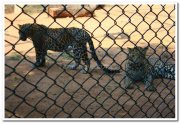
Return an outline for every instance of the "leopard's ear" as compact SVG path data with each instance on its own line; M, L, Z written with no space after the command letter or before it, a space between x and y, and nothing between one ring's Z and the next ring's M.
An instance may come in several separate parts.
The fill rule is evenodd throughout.
M18 26L20 29L22 25L18 24Z
M149 47L147 46L143 49L146 51L147 51Z
M133 48L128 48L128 52L131 52Z
M149 47L147 45L144 49L143 47L143 51L146 55L146 53Z

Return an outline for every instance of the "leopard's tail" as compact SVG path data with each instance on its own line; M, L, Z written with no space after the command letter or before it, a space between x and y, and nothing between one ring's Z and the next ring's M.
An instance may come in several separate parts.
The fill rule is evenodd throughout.
M103 65L102 64L100 60L98 58L95 51L93 43L91 39L89 39L88 42L91 52L91 54L94 59L99 67L106 73L118 73L121 71L119 70L112 70L107 68Z

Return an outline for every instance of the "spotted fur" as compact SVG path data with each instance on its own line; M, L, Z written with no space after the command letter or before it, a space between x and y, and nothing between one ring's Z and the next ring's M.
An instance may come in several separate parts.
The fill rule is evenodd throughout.
M90 65L90 61L88 57L87 50L87 44L88 42L91 52L92 56L97 63L100 68L106 73L117 73L120 71L118 70L112 70L108 69L102 65L96 54L93 43L90 36L87 32L82 29L76 28L49 28L43 25L37 24L22 24L24 25L19 25L19 38L24 41L28 38L30 38L33 42L34 48L35 46L36 57L36 61L35 66L37 67L44 66L45 64L45 57L47 54L47 50L50 50L62 52L66 52L68 53L71 49L73 53L73 57L75 61L75 64L71 66L68 66L72 69L76 69L80 64L81 60L85 63L85 67L83 69L83 73L87 73L89 71Z
M145 85L145 88L150 91L154 91L155 89L154 85L153 84L153 80L157 78L165 78L174 80L175 78L175 64L165 64L159 60L152 59L148 59L146 58L146 54L148 47L144 48L139 47L135 47L133 48L128 48L129 52L127 57L127 61L125 65L126 78L125 81L125 88L132 88L134 83L137 81L143 81ZM155 62L154 64L151 62Z

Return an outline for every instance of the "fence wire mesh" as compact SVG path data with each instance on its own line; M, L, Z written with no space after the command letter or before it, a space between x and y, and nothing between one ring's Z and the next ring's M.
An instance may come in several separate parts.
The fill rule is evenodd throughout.
M175 64L175 4L150 4L137 5L129 4L125 5L5 5L5 81L5 118L68 118L66 117L74 118L132 118L136 117L141 118L175 118L175 80L161 78L153 80L156 91L147 91L142 82L136 82L133 89L125 89L124 84L126 71L125 64L127 63L128 49L136 46L143 47L147 46L149 47L146 55L147 59L156 58L166 64ZM35 50L31 38L24 42L19 39L19 28L18 24L23 24L27 23L33 23L42 24L50 28L65 28L76 27L84 30L89 33L94 44L95 50L98 57L104 66L114 69L119 69L121 73L111 74L105 74L91 58L91 51L88 52L91 62L90 72L83 75L80 71L81 66L76 70L70 70L65 66L73 63L73 59L68 53L48 51L46 58L46 67L32 67L36 60Z

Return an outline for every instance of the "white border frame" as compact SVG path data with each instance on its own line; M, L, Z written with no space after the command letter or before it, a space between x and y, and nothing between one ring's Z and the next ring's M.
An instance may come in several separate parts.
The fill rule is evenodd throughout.
M114 1L108 0L99 0L98 2L94 0L88 1L90 0L86 1L80 0L81 1L76 0L74 1L66 0L60 1L56 0L52 1L51 0L43 1L40 2L36 0L34 0L28 1L30 0L25 1L15 0L17 1L11 0L6 0L8 1L3 0L2 2L3 2L0 6L2 10L0 15L2 18L3 22L1 26L2 28L3 26L2 37L2 45L0 45L0 49L4 50L2 51L4 52L0 52L1 57L2 55L3 60L0 60L1 64L0 69L3 70L2 74L0 77L1 80L3 80L1 83L1 87L3 87L3 89L1 88L3 91L1 97L3 94L3 97L1 101L1 106L3 106L3 112L1 112L1 114L3 121L8 122L24 122L26 121L31 122L29 121L38 122L47 122L51 121L56 122L62 121L66 122L70 121L69 122L75 121L73 122L91 122L111 122L128 121L133 122L131 121L148 122L154 122L154 121L158 122L162 121L164 122L175 121L179 121L179 102L179 91L178 89L179 85L179 76L179 69L176 69L176 73L175 90L176 97L175 100L175 118L5 118L5 98L4 93L5 95L4 72L5 69L4 64L5 66L4 55L5 51L4 44L4 16L5 18L4 11L4 5L7 4L49 4L47 3L54 4L101 4L175 4L176 10L175 9L176 17L176 33L175 31L176 37L175 39L176 43L175 54L176 62L175 60L176 68L179 68L179 41L179 14L179 4L175 1L169 2L168 0L162 1L164 2L159 1L155 1L147 0L148 1L142 0L144 1L140 0L134 2L133 0L118 0Z

